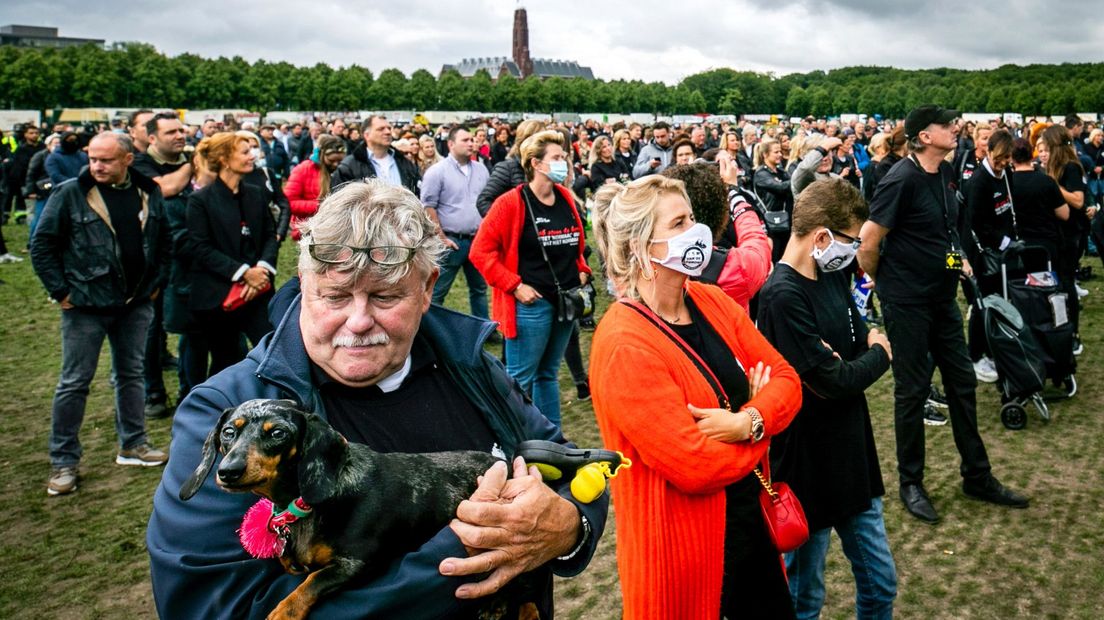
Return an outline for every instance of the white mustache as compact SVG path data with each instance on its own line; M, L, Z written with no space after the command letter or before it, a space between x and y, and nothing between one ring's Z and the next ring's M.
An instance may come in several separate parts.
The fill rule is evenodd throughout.
M333 348L348 347L362 347L388 344L390 339L386 333L380 332L381 333L362 335L348 335L336 336L332 341Z

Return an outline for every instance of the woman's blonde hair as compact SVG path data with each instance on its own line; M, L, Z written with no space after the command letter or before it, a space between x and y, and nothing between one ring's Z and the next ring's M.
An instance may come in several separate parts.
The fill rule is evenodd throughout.
M508 152L508 156L520 157L520 148L524 141L536 133L545 129L546 123L540 120L531 119L523 121L519 124L515 132L515 140L514 144Z
M870 142L867 148L868 152L872 154L872 158L876 156L880 158L886 156L890 151L888 143L887 145L888 136L886 133L880 132L871 137Z
M637 282L644 274L645 267L654 276L654 268L650 265L647 249L652 238L657 216L657 206L662 197L672 194L681 196L689 206L689 200L683 182L660 175L650 175L623 186L616 184L603 186L595 196L594 231L597 246L605 259L607 276L621 295L636 300L640 299Z
M753 153L754 154L753 163L754 168L757 168L765 164L765 161L770 152L770 145L779 144L779 148L781 148L779 141L773 138L765 138L754 146Z
M208 169L217 176L241 143L247 142L248 138L233 132L223 132L205 138L196 146L196 153L206 161Z
M787 169L792 162L799 162L807 150L806 146L808 135L799 131L791 139L789 144L790 154L785 164Z
M615 154L617 153L620 147L620 143L622 139L627 137L631 140L631 136L627 129L621 129L614 133L612 142ZM631 150L631 143L630 148Z
M532 164L533 159L543 159L549 145L554 144L564 147L565 139L561 132L554 130L545 130L532 135L523 142L519 150L519 157L527 179L532 180L534 175Z
M602 144L608 142L612 143L609 137L604 135L599 135L594 140L590 148L590 152L588 160L588 166L592 166L595 162L600 160L601 155L600 154L602 148Z

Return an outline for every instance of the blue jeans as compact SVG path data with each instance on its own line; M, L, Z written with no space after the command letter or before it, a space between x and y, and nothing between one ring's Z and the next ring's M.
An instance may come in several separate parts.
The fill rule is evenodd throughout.
M30 221L29 232L29 240L33 240L33 235L40 217L44 209L47 200L42 198L37 198L35 202L35 207L33 216ZM30 241L28 243L29 246Z
M539 411L559 428L561 425L558 372L574 323L556 321L554 306L548 300L539 299L528 305L516 302L517 337L505 341L506 364L508 372L532 398Z
M82 424L90 385L94 378L105 335L109 342L112 354L112 375L115 386L115 423L121 449L130 449L146 442L144 411L144 362L146 335L153 316L153 308L148 301L111 314L95 314L76 309L62 311L61 323L62 343L62 369L52 406L52 426L49 442L49 457L53 467L76 466L83 455L78 435Z
M853 517L835 528L840 538L844 553L850 562L856 581L856 617L862 619L892 619L897 587L895 564L889 547L884 524L881 498L872 498L870 509ZM818 619L825 597L824 572L832 527L812 532L809 540L796 551L785 554L789 586L798 619Z
M435 304L442 305L459 271L463 269L468 289L471 312L475 317L489 318L486 281L470 261L469 256L472 239L462 239L449 234L449 239L458 245L458 249L448 251L440 266L440 274L433 291L432 300Z

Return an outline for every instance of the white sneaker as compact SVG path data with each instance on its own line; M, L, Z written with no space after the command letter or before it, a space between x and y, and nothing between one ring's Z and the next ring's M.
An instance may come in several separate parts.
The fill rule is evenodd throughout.
M1079 298L1083 298L1089 295L1089 291L1079 285L1080 284L1075 283L1075 289L1077 294Z
M975 375L978 381L986 383L995 383L999 377L994 363L989 357L983 357L973 364Z
M22 262L24 259L21 257L14 255L10 253L5 253L7 254L0 255L0 264L5 263L15 263Z

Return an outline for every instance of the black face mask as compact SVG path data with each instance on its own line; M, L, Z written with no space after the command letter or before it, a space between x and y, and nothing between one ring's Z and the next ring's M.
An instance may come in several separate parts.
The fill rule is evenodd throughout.
M79 149L79 145L77 141L70 141L66 140L61 143L61 147L63 151L68 154L76 153Z

